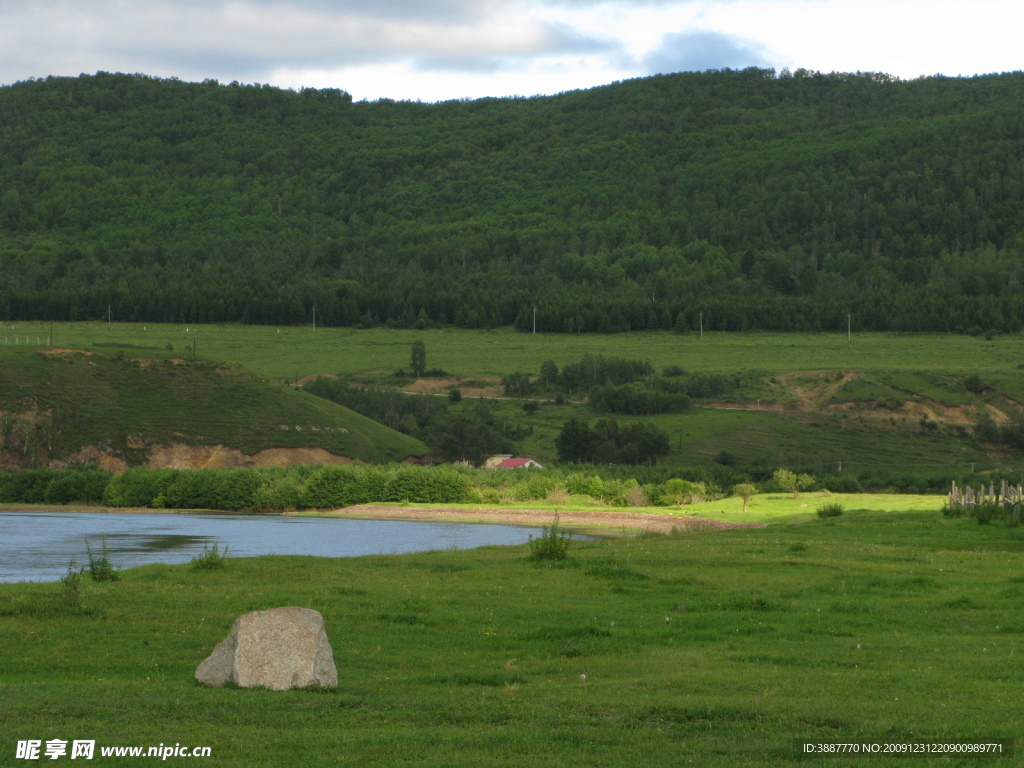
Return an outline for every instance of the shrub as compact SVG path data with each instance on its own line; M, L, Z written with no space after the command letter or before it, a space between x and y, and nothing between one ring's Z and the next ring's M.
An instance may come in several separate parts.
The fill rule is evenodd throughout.
M650 502L644 488L638 484L626 490L626 500L627 506L634 507L646 507Z
M257 506L257 501L262 479L259 470L245 469L230 469L216 471L213 491L215 508L232 510L253 508Z
M322 467L306 484L303 501L305 506L317 509L344 507L366 502L368 498L357 469L339 466Z
M107 506L120 507L140 507L163 506L154 504L154 500L163 495L167 487L174 481L176 473L172 470L139 467L131 469L111 479L104 490L103 501Z
M56 470L46 469L31 469L18 472L7 473L0 488L0 502L11 503L44 503L46 499L46 491L49 485L59 474Z
M661 500L661 505L679 505L699 502L705 500L707 493L707 487L702 483L696 483L679 478L671 478L664 484L664 490Z
M588 495L594 498L600 498L604 493L604 482L600 476L596 475L589 476L582 473L572 473L566 477L566 486L569 493L573 495Z
M89 541L86 538L87 551L89 562L88 571L93 581L116 581L120 579L120 574L109 558L106 537L102 538L102 548L100 554L98 555L92 551Z
M1005 504L998 501L993 500L973 504L970 508L970 513L980 525L999 524L1009 527L1018 527L1021 523L1021 514L1019 505Z
M223 553L219 549L219 545L215 542L212 546L208 545L204 545L203 552L192 559L191 564L194 569L201 570L212 570L219 569L225 566L228 556L228 547L224 548Z
M535 538L530 536L529 543L531 554L531 559L538 560L563 560L567 557L570 540L569 535L563 531L557 515L550 526L544 526L542 536Z
M968 513L965 505L954 503L946 503L942 509L942 515L949 517L960 517Z
M64 470L51 480L47 486L44 494L45 502L49 504L66 504L74 502L101 502L107 485L111 478L110 473L97 469L87 469L83 470Z
M571 497L568 491L563 487L557 487L547 492L545 499L546 502L553 505L567 505L571 503Z
M819 506L816 511L819 518L839 517L845 511L843 505L837 502L831 502Z
M64 609L73 610L80 608L81 590L81 581L82 569L75 570L73 560L69 565L66 575L59 580L60 590L58 599L59 607Z
M800 498L799 491L809 487L814 484L814 478L806 474L799 474L783 468L780 468L773 473L773 479L779 489L792 493L794 498Z

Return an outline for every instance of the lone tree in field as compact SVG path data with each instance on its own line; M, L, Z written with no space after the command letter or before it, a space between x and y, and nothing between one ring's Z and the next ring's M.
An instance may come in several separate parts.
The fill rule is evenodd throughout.
M794 500L800 498L799 491L813 484L814 478L806 474L798 474L786 469L777 469L773 475L773 480L782 490L792 492Z
M750 483L743 483L733 486L733 495L742 498L743 504L743 513L747 512L747 507L750 500L757 492L756 486Z
M421 377L426 369L426 355L425 344L421 341L414 341L411 345L411 360L410 367L414 376Z

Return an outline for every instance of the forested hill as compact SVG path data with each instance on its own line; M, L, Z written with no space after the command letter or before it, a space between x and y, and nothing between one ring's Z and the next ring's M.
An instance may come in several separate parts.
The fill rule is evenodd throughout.
M549 331L696 328L701 312L707 328L845 329L849 311L855 328L904 330L1019 329L1024 325L1024 135L1024 73L901 81L878 74L781 73L751 69L651 77L551 97L488 99L427 104L386 100L354 103L345 92L186 82L113 74L27 81L0 89L0 319L91 319L167 321L310 323L346 325L450 323L471 328L514 323Z

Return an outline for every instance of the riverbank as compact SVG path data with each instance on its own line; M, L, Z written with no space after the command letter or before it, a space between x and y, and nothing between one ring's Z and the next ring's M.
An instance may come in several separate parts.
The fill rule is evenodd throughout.
M566 527L599 530L629 529L663 534L699 530L719 530L739 528L764 527L768 523L731 522L692 516L680 516L619 510L595 510L519 509L484 507L421 507L377 505L367 504L326 511L285 512L286 514L363 518L370 519L463 522L532 526L550 525L557 518L559 524Z
M244 514L323 517L383 520L409 520L435 522L483 523L534 527L549 525L556 519L564 527L599 532L608 532L621 529L665 534L688 531L764 527L768 523L723 521L689 515L679 516L668 513L631 512L619 509L601 510L519 509L493 507L430 507L396 506L367 504L329 510L248 510L233 512L221 510L173 509L93 506L80 504L70 505L26 505L0 504L0 512L25 512L171 514L212 514L221 515Z

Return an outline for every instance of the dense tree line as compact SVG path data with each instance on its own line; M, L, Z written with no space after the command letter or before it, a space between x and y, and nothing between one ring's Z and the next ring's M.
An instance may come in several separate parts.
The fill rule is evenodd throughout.
M585 421L573 418L566 421L555 442L561 463L619 464L633 465L653 463L670 452L670 446L667 434L656 426L648 423L635 423L622 427L613 419L601 419L592 427Z
M897 330L1020 329L1024 323L1024 112L1024 73L905 81L878 74L827 74L750 69L658 76L548 97L422 103L382 101L354 103L343 91L194 83L109 73L21 82L0 90L0 320L113 318L124 320L298 324L312 320L331 325L503 326L559 332L612 332L630 329L718 329L845 330L849 312L855 328Z
M638 415L687 412L692 409L692 399L706 399L726 395L743 386L749 379L756 380L751 374L709 374L691 373L678 366L666 366L658 376L651 362L586 354L581 360L564 364L560 371L554 360L544 361L536 379L518 370L502 378L504 395L508 397L528 397L539 393L556 394L587 394L590 407L596 412Z

